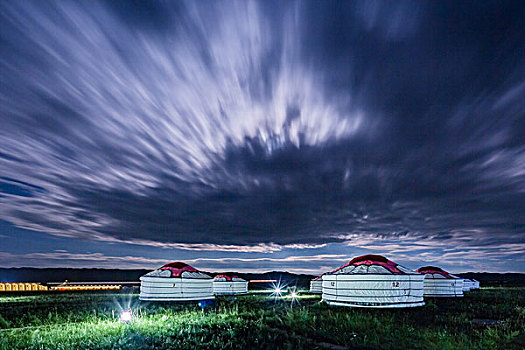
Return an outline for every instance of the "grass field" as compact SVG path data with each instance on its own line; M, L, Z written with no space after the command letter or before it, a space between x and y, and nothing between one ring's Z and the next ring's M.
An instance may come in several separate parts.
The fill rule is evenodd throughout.
M99 294L91 293L0 296L0 349L231 349L419 349L525 349L525 288L519 287L485 288L470 292L463 299L426 299L426 307L390 310L331 307L319 302L321 297L303 293L295 301L288 297L275 299L263 293L232 298L220 296L211 307L200 309L196 304L156 303L140 303L137 294ZM134 317L130 323L123 323L118 320L120 309L133 309Z

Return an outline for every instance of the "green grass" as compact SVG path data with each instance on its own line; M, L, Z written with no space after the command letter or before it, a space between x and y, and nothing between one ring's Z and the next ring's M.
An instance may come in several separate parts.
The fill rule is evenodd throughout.
M0 349L142 349L146 348L165 349L324 349L336 346L365 349L525 349L525 288L488 288L471 292L463 299L429 299L424 307L418 308L387 310L331 307L319 302L319 297L305 294L293 303L289 297L276 300L262 293L235 298L219 297L213 306L201 310L196 304L156 303L140 303L136 294L52 294L0 297ZM132 322L125 324L118 321L118 310L129 307L133 309L135 316ZM476 324L471 320L480 318L501 321L489 326Z

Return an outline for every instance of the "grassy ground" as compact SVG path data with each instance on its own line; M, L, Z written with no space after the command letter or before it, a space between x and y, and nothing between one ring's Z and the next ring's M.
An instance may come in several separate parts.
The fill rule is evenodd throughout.
M487 288L470 292L464 299L428 299L426 306L420 308L389 310L331 307L319 302L319 297L302 293L294 302L289 298L275 299L261 293L235 298L222 297L217 299L214 305L203 310L195 304L155 303L140 303L136 294L53 294L0 297L0 349L142 349L146 348L165 349L345 349L525 349L525 288L511 288ZM118 321L119 310L131 308L135 315L133 321L127 324Z

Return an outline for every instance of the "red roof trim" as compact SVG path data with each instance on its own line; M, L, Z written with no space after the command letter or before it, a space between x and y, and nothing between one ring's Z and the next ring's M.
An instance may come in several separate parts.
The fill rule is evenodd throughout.
M160 268L160 270L169 270L171 273L171 277L181 277L182 273L186 271L191 272L199 272L198 270L191 266L182 262L173 262L165 265Z
M326 272L313 279L315 281L320 280L324 275L328 273L329 272Z
M230 281L234 278L240 278L239 276L232 272L225 272L217 274L214 278L222 278L220 277L226 278L226 280Z
M443 276L448 279L452 279L455 277L452 277L449 273L438 267L430 266L426 266L418 269L416 271L423 274L439 274Z
M228 281L230 281L234 278L238 276L231 276L223 274L219 274L221 275L217 275L216 274L215 279L221 278L225 278Z
M370 266L373 265L377 265L381 266L385 268L392 273L403 274L405 273L398 269L397 264L389 260L382 256L368 254L370 255L365 255L357 257L353 259L347 263L329 273L334 273L342 269L351 265L357 266L362 265Z
M369 255L365 255L354 258L350 261L350 264L353 264L362 261L374 261L378 262L387 263L391 262L386 258L382 256L378 255L368 254Z

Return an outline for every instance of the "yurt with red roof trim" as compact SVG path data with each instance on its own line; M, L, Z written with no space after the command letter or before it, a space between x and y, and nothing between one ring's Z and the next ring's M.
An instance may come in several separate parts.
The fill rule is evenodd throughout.
M229 295L248 294L248 281L245 280L236 275L224 274L216 275L213 281L213 290L214 294Z
M376 255L365 255L352 259L348 263L322 276L322 300L332 305L355 307L386 308L398 308L424 306L423 293L423 284L424 276L391 261L382 256Z
M419 268L419 269L416 271L425 275L424 286L424 296L429 297L463 297L463 287L464 281L463 279L449 273L438 267L432 266L427 266Z
M310 281L310 293L318 294L322 294L322 278L324 274L321 275Z
M146 301L180 301L203 300L214 299L212 277L182 262L171 262L153 271L148 273L140 278L141 283L139 299Z

